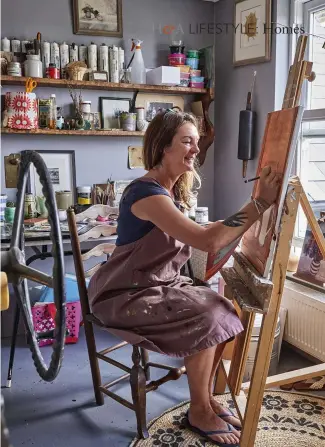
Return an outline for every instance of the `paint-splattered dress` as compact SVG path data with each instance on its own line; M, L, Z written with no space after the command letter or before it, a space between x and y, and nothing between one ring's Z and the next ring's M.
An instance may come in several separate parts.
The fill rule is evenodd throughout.
M181 275L180 271L190 257L191 252L190 247L174 239L149 222L136 218L131 211L131 207L136 201L148 196L160 194L169 196L168 192L154 179L140 178L132 183L125 192L120 205L117 246L109 260L94 274L89 285L89 298L93 314L105 325L110 332L133 344L168 356L185 357L230 339L244 329L231 302L207 287L193 286L190 279Z

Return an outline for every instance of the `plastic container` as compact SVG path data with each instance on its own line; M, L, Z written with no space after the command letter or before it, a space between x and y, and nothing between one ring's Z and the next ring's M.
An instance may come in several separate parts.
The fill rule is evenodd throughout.
M190 76L193 77L200 77L201 75L201 70L198 70L190 69Z
M46 77L49 78L56 79L60 79L60 70L57 68L56 68L55 64L52 64L50 63L48 68L46 70Z
M137 44L134 44L135 49L133 63L132 61L131 68L131 82L134 84L145 84L146 82L146 70L145 66L141 49L141 41L137 41ZM133 47L132 50L134 49Z
M77 201L78 205L91 205L91 186L81 186L77 188Z
M192 69L197 70L199 65L199 59L197 58L186 58L185 64L190 66L191 68Z
M180 53L176 53L174 54L170 54L168 57L169 61L169 65L172 66L183 65L185 64L185 60L186 58L184 54Z
M83 101L81 104L81 112L86 114L90 114L91 112L91 101Z
M181 80L184 79L185 79L189 80L190 78L190 74L188 73L181 73L180 76Z
M180 68L180 73L190 73L190 66L186 65L177 65L175 66Z
M187 53L187 57L190 58L199 58L200 52L197 50L188 50Z
M172 45L168 48L170 48L170 53L173 54L181 54L179 53L183 54L184 52L184 50L185 46L183 45Z
M209 218L208 207L196 207L195 212L195 219L196 223L202 224L206 224L209 222Z
M204 79L206 78L202 77L195 77L191 76L190 78L191 82L196 83L204 83Z
M194 88L198 88L203 89L204 87L204 82L202 83L198 83L190 81L189 86L189 87Z
M189 87L189 81L190 83L189 79L181 79L180 82L179 86L184 87Z

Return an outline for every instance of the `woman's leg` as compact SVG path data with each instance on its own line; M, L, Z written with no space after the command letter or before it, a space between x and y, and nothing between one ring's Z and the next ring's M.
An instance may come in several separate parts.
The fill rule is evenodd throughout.
M216 350L212 372L210 378L209 385L208 390L209 388L210 400L212 409L218 414L228 414L229 410L217 402L213 396L214 382L215 377L217 369L221 360L224 349L226 345L226 342L222 343L223 344L218 345ZM237 428L242 426L240 419L236 417L229 415L231 416L222 418L227 422L236 426Z
M218 417L211 406L211 396L209 390L209 385L216 352L218 352L222 349L218 347L212 347L185 358L185 363L189 385L191 400L189 412L189 420L192 425L204 431L214 431L221 430L228 431L227 423ZM231 444L238 443L240 434L237 430L231 434L219 435L211 435L210 438L218 442Z

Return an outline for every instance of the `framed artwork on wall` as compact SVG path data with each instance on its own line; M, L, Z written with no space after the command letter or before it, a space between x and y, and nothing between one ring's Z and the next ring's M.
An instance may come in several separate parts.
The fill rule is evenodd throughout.
M76 190L76 180L75 157L75 151L71 150L63 151L65 150L45 151L41 150L37 151L43 159L48 169L52 183L54 191L72 191L73 203L77 203ZM36 196L43 196L42 187L34 165L31 165L29 178L30 184L30 192Z
M74 34L100 36L119 37L123 37L122 6L122 0L73 0L73 10L74 30Z
M264 62L271 60L271 14L272 0L236 0L235 4L234 23L236 28L234 34L233 62L234 66L239 66Z
M120 129L120 124L119 117L122 112L130 112L131 104L131 99L127 98L105 97L99 97L100 105L101 127L103 129Z

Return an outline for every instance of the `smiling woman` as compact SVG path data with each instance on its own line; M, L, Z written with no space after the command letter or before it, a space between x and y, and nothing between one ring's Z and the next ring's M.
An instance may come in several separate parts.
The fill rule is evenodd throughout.
M191 256L191 246L206 251L218 251L243 234L274 201L277 195L277 176L266 168L261 174L259 199L245 206L240 212L222 222L216 222L204 227L194 222L183 214L176 205L180 203L186 208L189 204L194 183L201 183L195 168L199 138L197 123L193 115L168 109L156 115L149 125L145 135L143 159L147 174L131 183L125 190L121 199L117 231L118 235L117 246L109 260L95 273L90 282L88 293L93 314L114 334L132 344L163 354L176 357L184 357L191 397L189 416L190 426L213 440L230 445L238 445L239 431L229 424L240 426L240 421L212 399L212 385L217 365L226 343L243 330L242 325L231 302L207 287L193 285L191 280L180 275L182 268Z

